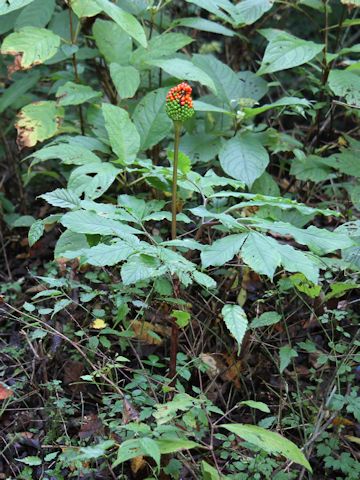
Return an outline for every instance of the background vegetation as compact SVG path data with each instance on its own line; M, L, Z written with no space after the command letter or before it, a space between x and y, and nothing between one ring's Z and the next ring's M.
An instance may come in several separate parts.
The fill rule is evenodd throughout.
M274 479L359 479L359 312L360 222L360 146L359 129L360 85L359 0L68 0L7 0L0 2L0 113L1 302L0 367L0 479L104 479ZM174 143L174 127L164 108L167 91L184 80L193 87L195 115L181 127L176 203L172 202ZM171 206L177 214L177 237L171 240Z

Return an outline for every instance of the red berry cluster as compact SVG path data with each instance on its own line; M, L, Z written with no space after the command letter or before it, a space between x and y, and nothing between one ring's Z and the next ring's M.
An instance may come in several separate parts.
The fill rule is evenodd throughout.
M193 88L185 82L183 82L178 85L172 88L167 95L166 100L166 110L168 115L172 120L177 121L183 121L191 117L194 113L193 103L191 95Z

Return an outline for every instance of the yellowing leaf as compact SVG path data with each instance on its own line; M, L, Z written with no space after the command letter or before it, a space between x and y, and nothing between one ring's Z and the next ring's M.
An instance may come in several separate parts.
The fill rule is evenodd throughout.
M103 319L97 318L92 322L91 327L97 330L100 330L106 327L107 325L105 321Z

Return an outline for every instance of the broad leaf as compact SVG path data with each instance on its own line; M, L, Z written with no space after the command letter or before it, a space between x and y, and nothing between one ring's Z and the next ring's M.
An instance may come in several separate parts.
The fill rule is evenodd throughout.
M245 405L251 408L257 409L265 413L270 413L270 409L269 409L268 405L262 402L259 402L251 400L246 400L248 401L242 401L241 400L240 405Z
M265 51L261 66L257 73L261 75L275 72L292 68L301 65L310 61L324 49L324 45L315 43L311 41L307 41L286 33L287 32L280 32L271 39Z
M137 19L132 15L118 6L108 0L96 0L98 4L107 15L113 20L129 35L137 41L146 48L147 44L146 36L143 28Z
M98 18L95 22L93 28L93 34L97 47L108 63L112 62L125 65L129 62L132 50L132 41L130 36L118 25L114 22L110 21L106 21ZM122 48L118 48L120 44Z
M235 35L235 32L224 26L216 22L212 21L199 17L187 17L183 18L174 20L173 25L176 26L183 26L197 30L199 30L217 34L231 37Z
M100 163L100 164L92 162L92 163L83 165L72 171L68 181L68 188L74 191L79 197L84 193L86 199L95 199L99 197L109 188L116 178L120 170L110 163Z
M55 55L60 45L60 37L49 30L42 28L27 26L16 32L12 33L5 38L1 47L1 53L17 56L14 65L11 69L12 71L29 69L36 65L41 64Z
M65 252L64 256L68 258L74 258L80 256L84 257L86 263L96 266L111 266L125 260L136 251L136 240L132 246L129 242L119 241L109 245L101 243L88 249L75 250L71 255L67 254L70 252Z
M274 239L261 234L257 232L251 231L248 235L246 240L241 250L241 257L246 264L257 273L266 275L271 279L272 279L276 269L281 264L281 256L278 250L278 244Z
M0 99L0 114L4 111L16 101L20 97L34 86L38 82L40 75L37 70L33 72L27 72L24 74L25 76L14 82L6 89L2 93Z
M283 373L286 368L288 367L291 362L291 359L296 357L299 355L298 354L290 345L286 345L286 346L281 347L279 352L280 360L280 368L279 366L280 373Z
M172 127L172 123L165 111L165 102L167 89L159 89L149 93L142 98L135 109L133 116L133 121L140 135L141 141L141 150L146 150L157 144L168 135Z
M160 68L170 75L181 80L186 79L190 81L196 81L206 86L211 90L216 93L216 87L213 80L209 75L189 61L177 58L173 59L165 60L159 60L149 61L148 63L152 65Z
M274 324L278 323L281 319L281 315L274 311L269 311L271 312L265 312L258 317L253 320L250 325L250 328L257 328L274 325Z
M202 250L201 255L201 259L203 267L206 268L209 266L221 266L232 259L235 255L239 253L247 237L247 233L241 233L243 234L229 235L221 239L217 240L211 245L207 246Z
M244 310L239 305L227 304L222 308L222 313L224 320L227 327L236 340L238 344L238 350L240 350L242 343L248 324L247 316Z
M92 17L96 15L101 12L102 8L97 4L96 0L71 0L71 7L74 12L79 18L86 17Z
M127 111L119 107L105 103L101 105L105 121L105 127L108 133L110 142L112 149L122 163L128 164L132 163L135 159L140 147L140 136L135 126L130 119Z
M115 63L110 63L110 74L113 82L120 98L132 98L135 94L140 84L140 77L139 73L137 69L131 66L122 66Z
M76 165L82 165L92 163L101 163L101 159L89 149L73 143L69 144L62 143L60 144L47 146L32 153L29 157L36 158L32 163L32 165L43 161L60 158L63 164Z
M199 444L187 439L182 439L178 438L174 439L170 438L162 439L156 440L159 447L161 454L165 454L174 453L183 450L188 450L194 448L204 448Z
M19 112L17 121L15 125L18 133L17 142L20 148L27 147L33 147L37 143L52 137L58 133L60 123L63 117L63 109L57 106L55 101L42 101L27 105Z
M76 208L80 206L80 199L75 193L70 190L59 188L57 189L42 195L39 197L47 201L50 205L55 206L62 208L68 208L72 209Z
M81 85L70 81L65 83L65 84L58 88L56 95L58 105L64 106L73 105L78 105L95 99L103 95L101 94L103 93L94 91L91 87L86 85Z
M224 143L219 155L221 165L224 171L230 176L243 182L250 187L257 178L260 177L265 170L269 162L269 157L267 152L258 139L256 135L249 133L240 133Z
M330 71L328 82L330 88L334 94L340 97L344 97L346 102L350 105L360 107L360 76L352 71L344 70L335 70Z
M27 5L20 13L15 22L15 29L18 30L26 26L39 27L39 28L44 27L48 24L54 12L55 8L55 0L34 0L31 4Z
M312 470L310 465L306 458L299 448L292 442L276 433L254 425L236 424L226 424L220 426L237 435L247 442L251 443L265 451L271 453L284 456L285 458L303 466L311 472Z
M95 234L106 235L115 235L127 239L129 234L138 233L143 233L132 227L117 221L99 215L93 212L81 210L67 213L61 218L61 224L75 233Z
M134 284L141 281L146 280L160 276L164 274L164 269L160 269L160 264L159 260L154 257L147 255L142 254L140 255L135 255L131 256L129 260L122 266L121 271L121 278L125 285Z
M270 10L274 4L274 0L241 0L235 7L233 17L237 24L244 24L248 25L252 24L256 21L263 16L263 14Z
M31 226L29 230L28 237L29 245L30 247L34 245L41 237L43 234L45 229L44 224L42 220L36 220Z
M6 0L6 2L2 2L0 6L0 15L4 15L21 8L33 2L35 0Z

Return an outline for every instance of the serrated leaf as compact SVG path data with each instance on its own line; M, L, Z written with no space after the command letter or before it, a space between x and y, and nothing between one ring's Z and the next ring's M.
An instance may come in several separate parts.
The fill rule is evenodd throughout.
M28 235L29 246L31 247L40 239L44 232L44 224L42 220L36 220L31 226L29 230Z
M192 275L195 282L196 282L204 287L208 289L211 289L216 288L216 282L208 275L199 271L195 270Z
M16 19L14 27L17 30L27 26L40 27L38 28L44 27L48 24L54 12L55 8L55 0L34 0L22 10L19 15Z
M102 110L105 121L105 127L107 131L112 149L122 163L127 164L131 164L135 159L140 147L140 136L135 126L130 119L127 111L117 106L104 103L102 105Z
M134 255L122 266L121 271L121 278L125 285L134 284L141 281L146 280L160 276L165 272L159 268L160 264L159 260L154 257L147 255L142 254L140 255Z
M124 65L129 62L132 51L132 38L118 25L112 21L107 21L97 18L93 27L93 35L97 46L99 50L109 64L112 62ZM121 44L121 48L117 47Z
M231 177L242 181L250 187L256 179L260 177L265 170L269 162L269 155L258 139L256 135L248 133L240 133L225 142L219 154L220 163L224 171Z
M62 106L74 105L78 105L86 102L91 101L103 95L101 94L103 93L94 91L92 88L86 85L81 85L70 81L59 87L56 93L57 103Z
M196 66L190 61L177 58L166 60L155 60L147 62L152 65L160 68L170 75L181 80L186 79L189 81L196 81L206 86L211 90L216 93L216 88L214 83L211 77L202 70Z
M143 28L138 20L132 15L118 6L114 4L107 0L96 0L98 4L107 15L113 20L129 35L137 41L144 47L148 46L145 33Z
M18 114L18 119L15 125L18 135L17 142L20 148L27 147L33 147L37 143L52 137L57 134L59 130L59 126L64 114L62 107L57 107L56 102L52 101L42 101L40 102L33 103L22 108Z
M38 466L42 464L42 461L40 457L36 456L29 456L19 459L19 458L15 460L22 463L24 463L25 465L34 466Z
M312 472L311 466L304 455L298 447L292 442L275 432L270 431L258 426L242 424L223 424L222 427L237 435L247 442L251 443L265 451L271 453L284 456L285 458L303 466L311 472Z
M290 345L286 345L286 346L281 347L279 352L280 360L280 368L279 366L280 373L284 373L283 372L288 366L291 362L291 359L296 357L299 355L298 354Z
M226 304L222 309L222 315L224 319L224 323L237 342L239 352L241 347L244 336L247 329L248 323L247 317L245 311L238 305Z
M41 149L34 152L29 156L35 158L32 163L32 166L42 161L53 159L61 159L62 163L68 165L82 165L92 163L101 163L101 159L89 149L77 144L71 143L70 144L60 143L62 144L46 146Z
M272 279L276 269L280 265L281 257L277 249L278 245L276 241L270 237L268 237L257 232L252 231L248 235L241 249L241 256L243 260L251 269L260 274L265 274L271 279Z
M61 218L61 224L75 233L95 234L106 235L116 235L125 239L130 234L142 233L142 232L132 227L117 221L99 215L93 212L81 210L67 213Z
M141 141L141 150L146 150L157 144L168 135L172 127L172 123L165 111L165 102L167 89L159 89L149 93L142 98L136 107L133 116L133 121L140 135Z
M140 76L138 70L131 66L122 66L115 63L110 63L110 74L113 82L118 93L120 98L130 98L134 96L140 84Z
M17 60L12 69L13 71L20 70L26 70L31 68L36 65L41 64L55 55L60 45L60 37L49 30L42 28L27 26L7 36L4 40L1 47L1 53L16 56Z
M302 159L296 158L292 160L291 165L290 174L295 175L297 179L306 181L309 180L316 182L319 182L328 179L331 173L331 169L321 157L314 155L310 155Z
M217 240L211 245L205 246L201 253L201 259L203 267L206 268L210 266L221 266L232 259L235 255L239 253L247 237L248 233L244 233L240 234L228 235L221 239Z
M79 250L85 248L90 248L86 238L84 234L75 233L69 230L67 230L61 234L56 244L54 254L54 258L59 258L63 256L64 252L72 250Z
M288 69L301 65L308 62L321 52L325 45L315 43L311 41L307 41L281 31L271 39L265 51L261 66L257 73L260 75L266 74Z
M79 251L74 250L74 253L70 256L66 254L71 252L65 252L64 256L68 258L72 258L82 255L84 258L86 263L96 266L111 266L125 260L136 251L136 240L132 246L129 242L120 241L109 245L101 243L88 249L83 249Z
M287 271L292 272L298 272L303 273L312 283L317 283L319 276L319 267L317 261L312 261L310 256L308 256L303 252L294 248L290 245L286 245L278 243L277 246L277 250L280 254L281 258L281 264Z
M85 199L95 199L99 197L112 185L120 171L120 170L110 163L98 163L92 162L78 167L72 171L68 180L68 189L72 190L79 196L85 193Z

